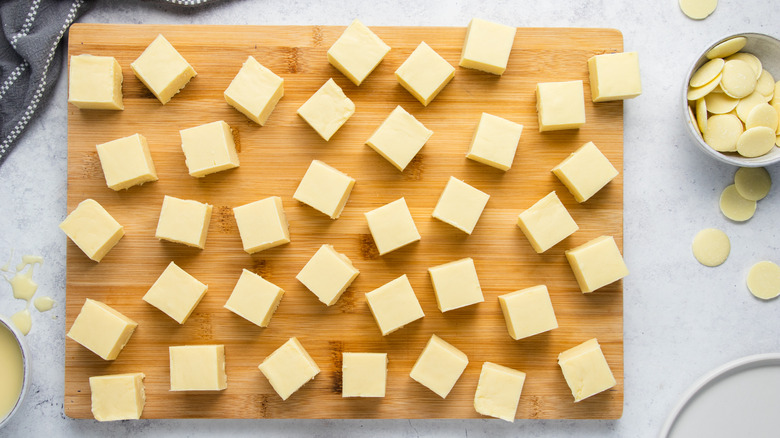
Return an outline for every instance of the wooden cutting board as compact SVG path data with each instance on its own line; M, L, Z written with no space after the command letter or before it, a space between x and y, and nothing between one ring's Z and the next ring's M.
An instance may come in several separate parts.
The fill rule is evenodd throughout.
M327 62L326 52L345 27L297 26L167 26L76 24L70 30L69 54L114 55L123 68L125 111L87 111L68 105L68 212L86 197L96 199L125 227L126 235L100 264L92 262L69 241L67 251L67 325L69 329L86 298L101 300L140 323L137 330L116 361L106 362L69 339L66 343L65 413L72 418L91 418L88 376L143 371L147 398L143 418L478 418L472 403L482 363L489 360L528 373L517 413L517 418L620 418L623 404L623 305L621 281L588 295L580 293L563 251L603 234L611 235L623 246L623 179L621 174L586 204L578 204L549 170L585 142L594 141L620 171L623 164L623 102L591 103L586 62L594 54L622 51L622 34L612 29L519 28L506 74L500 77L458 67L454 79L426 109L396 82L393 72L423 39L455 67L458 63L466 28L394 27L372 28L393 49L360 88L355 86ZM264 127L257 126L225 103L222 93L249 54L285 79L285 95ZM178 130L222 119L232 127L240 147L241 167L197 179L187 175ZM133 76L130 65L159 32L164 34L199 74L165 107ZM221 392L169 392L169 345L225 344L229 388ZM160 180L119 192L107 189L94 145L135 133L146 135ZM612 390L575 404L556 362L557 353L597 336L618 383ZM231 208L273 195L281 196L290 226L292 243L252 255L244 253ZM363 143L399 103L435 133L403 174ZM560 328L516 342L508 334L496 296L538 284L548 285ZM534 93L536 82L579 79L584 81L587 124L579 130L539 134ZM318 246L328 242L351 259L361 273L336 304L326 308L294 278ZM312 159L320 159L358 180L340 219L334 221L291 198ZM204 251L158 240L153 236L164 194L215 205ZM517 214L555 189L581 229L543 255L536 254L516 224ZM140 299L171 260L210 286L207 295L182 326ZM512 169L505 173L464 158L481 112L508 118L525 126ZM428 339L435 333L465 352L471 362L446 400L409 378L409 372ZM285 402L278 397L256 365L291 336L297 336L323 371ZM426 317L382 338L367 306L364 294L403 274L408 274ZM437 308L426 268L465 257L474 257L486 302L443 314ZM287 291L268 328L259 328L223 308L243 267L255 272ZM419 242L379 258L362 213L404 196L423 239ZM333 78L356 104L357 112L328 143L295 114L298 107L329 78ZM471 237L430 217L441 192L451 174L492 195ZM387 397L378 399L341 398L340 355L344 352L388 352Z

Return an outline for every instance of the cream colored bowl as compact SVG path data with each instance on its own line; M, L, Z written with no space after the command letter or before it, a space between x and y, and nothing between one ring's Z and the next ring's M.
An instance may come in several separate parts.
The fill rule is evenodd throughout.
M27 393L31 376L31 357L23 336L21 332L11 323L10 319L0 316L0 329L8 328L20 346L23 364L23 379L21 393L14 406L8 414L4 417L0 417L0 429L10 422L11 418L18 412Z

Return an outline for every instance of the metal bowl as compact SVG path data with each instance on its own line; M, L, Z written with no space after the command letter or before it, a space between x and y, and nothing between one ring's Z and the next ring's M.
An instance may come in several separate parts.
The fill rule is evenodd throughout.
M31 367L31 357L24 339L24 335L12 324L11 320L0 315L0 329L7 328L14 336L20 347L22 356L23 366L23 381L20 395L15 405L9 413L4 417L0 417L0 429L10 422L11 418L19 411L27 393L32 374Z

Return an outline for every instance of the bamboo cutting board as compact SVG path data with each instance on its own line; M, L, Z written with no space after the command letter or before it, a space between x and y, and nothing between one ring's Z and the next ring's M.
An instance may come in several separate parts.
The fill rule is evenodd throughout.
M140 323L137 330L116 361L106 362L71 340L66 341L65 413L74 418L91 418L88 376L143 371L147 398L143 418L478 418L472 402L482 363L489 360L528 373L517 413L518 418L618 418L622 415L623 391L622 281L587 295L580 293L563 251L603 234L613 235L622 248L623 184L622 174L587 203L579 205L549 170L585 142L593 140L619 170L623 170L622 101L594 105L590 99L586 61L593 54L622 51L622 34L610 29L519 28L506 74L501 77L457 67L455 78L426 109L396 82L393 72L423 39L455 67L458 63L466 28L396 27L372 28L393 49L360 88L355 86L327 62L326 52L344 27L170 26L76 24L70 29L69 54L114 55L123 68L125 111L87 111L68 105L68 212L86 197L96 199L125 227L126 235L100 264L90 261L69 241L67 251L67 329L71 326L86 297L101 300ZM257 126L225 103L222 93L249 54L285 79L285 95L264 127ZM222 119L232 127L240 148L241 167L197 179L187 175L178 130ZM169 345L225 344L229 388L221 392L169 392ZM164 107L136 78L128 66L159 33L164 34L199 74ZM160 180L117 193L106 187L94 145L136 133L146 135ZM557 353L597 336L618 383L613 389L575 405L557 364ZM292 243L252 255L244 253L231 208L273 195L281 196L290 226ZM399 103L435 133L403 174L363 143ZM548 285L560 328L516 342L508 334L496 296L538 284ZM537 81L584 80L587 124L579 130L539 134L534 93ZM312 159L320 159L358 180L340 219L334 221L291 198ZM214 204L205 251L157 240L153 235L165 194ZM324 242L348 256L362 273L334 306L325 307L294 276ZM207 295L183 326L140 299L171 260L210 286ZM543 255L536 254L516 224L517 214L554 189L581 229ZM525 126L512 169L505 173L464 158L481 112L508 118ZM409 371L429 338L435 333L467 354L471 362L446 400L409 378ZM283 403L256 366L290 337L296 335L323 371ZM462 258L473 256L486 302L443 314L437 308L426 268ZM427 316L383 338L367 306L364 294L406 273ZM222 308L244 267L255 272L287 291L268 328L262 329ZM404 196L422 237L421 241L379 258L362 213ZM331 76L356 104L357 113L326 143L296 113L297 108ZM492 195L471 237L429 216L451 174ZM344 352L388 352L387 397L376 399L341 398L340 359Z

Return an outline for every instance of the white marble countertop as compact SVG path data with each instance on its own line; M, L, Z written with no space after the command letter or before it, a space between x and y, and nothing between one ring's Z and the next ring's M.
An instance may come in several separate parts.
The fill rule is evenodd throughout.
M497 435L554 436L655 436L680 395L703 373L732 359L753 354L780 351L780 298L765 303L749 295L744 282L749 266L760 260L780 261L779 239L780 191L776 188L759 204L756 216L746 223L732 223L718 211L719 192L733 181L734 168L716 162L695 149L684 129L679 107L681 82L696 52L712 41L729 33L753 31L779 35L780 9L767 0L722 1L715 13L700 23L684 17L674 0L627 2L615 0L552 0L541 2L491 1L293 1L289 0L227 1L196 8L184 8L153 1L116 0L97 2L79 21L116 23L291 24L347 25L356 16L369 25L424 25L465 26L473 15L519 27L612 27L623 31L625 50L639 51L644 94L625 103L625 258L632 273L625 279L625 402L623 419L612 421L567 421L517 420L513 425L499 420L177 420L106 423L69 419L63 414L64 366L65 237L56 227L66 214L66 75L61 75L50 101L0 169L0 206L0 262L15 251L14 264L24 254L44 255L46 263L35 275L40 295L51 295L60 304L48 314L33 313L34 325L27 339L35 359L32 386L22 409L0 436L162 435L197 436L217 434L283 436L303 435L442 436L493 436ZM732 252L725 265L709 269L694 261L689 245L696 232L705 227L719 227L731 237ZM11 314L23 307L23 302L13 300L8 283L0 282L0 313ZM769 170L776 184L780 184L780 165Z

